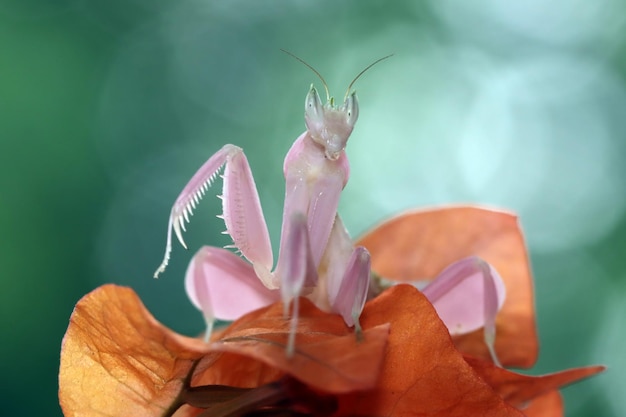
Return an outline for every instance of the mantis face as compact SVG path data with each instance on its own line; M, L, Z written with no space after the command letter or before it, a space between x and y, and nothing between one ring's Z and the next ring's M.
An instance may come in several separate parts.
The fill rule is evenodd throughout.
M326 158L333 160L337 160L345 148L349 137L353 129L358 117L358 101L355 91L347 95L342 106L339 107L334 105L334 101L331 97L326 104L322 104L316 89L312 85L310 90L306 97L305 104L305 121L307 129L313 141L324 148Z

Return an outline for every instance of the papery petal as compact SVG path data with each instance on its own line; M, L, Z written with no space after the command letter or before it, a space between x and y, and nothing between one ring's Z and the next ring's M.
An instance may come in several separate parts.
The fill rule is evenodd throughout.
M466 356L465 360L490 386L510 404L519 408L523 407L535 398L580 380L594 375L604 371L605 367L601 366L592 366L565 370L550 374L537 376L524 375L507 370L480 359Z
M401 284L389 289L366 304L360 319L364 330L384 322L390 322L391 330L382 373L375 388L368 392L348 394L340 397L340 410L337 416L352 416L357 415L407 417L411 416L454 417L482 416L487 417L523 417L522 413L509 405L469 366L452 342L447 329L426 297L412 286Z
M210 347L213 352L223 352L217 359L208 358L200 363L193 385L217 384L244 387L256 386L275 380L283 373L288 373L311 387L327 393L342 393L372 389L378 381L385 355L390 325L383 323L367 328L358 342L353 331L347 327L340 316L322 312L307 299L301 298L295 349L293 356L288 357L285 352L289 337L290 322L282 317L282 306L278 303L251 313L230 325ZM256 361L265 364L261 366Z
M62 342L59 376L59 399L65 417L94 416L136 416L153 417L162 416L171 405L183 386L183 381L194 361L207 354L207 345L198 339L187 338L173 332L160 324L151 316L131 289L109 285L105 285L88 294L78 302L70 319L70 323Z
M267 289L257 277L252 266L239 256L225 249L207 246L203 246L193 257L188 267L185 278L185 287L188 295L193 304L203 312L205 316L211 315L215 318L223 320L234 320L249 312L276 302L280 299L279 291Z
M504 366L529 367L535 363L538 352L538 342L535 324L533 290L530 266L522 233L516 216L509 213L474 207L449 207L438 209L407 212L386 221L358 240L357 244L367 247L372 256L372 269L386 278L404 282L420 279L433 279L440 271L453 262L469 256L477 256L489 263L499 272L507 289L507 298L496 319L497 337L494 348ZM466 353L488 359L490 354L483 340L483 332L479 330L470 334L454 337L457 347Z
M371 389L378 379L389 331L388 325L367 329L361 344L356 341L353 333L338 315L323 313L307 300L302 298L296 350L292 359L286 359L284 348L288 335L288 323L282 318L282 305L278 303L245 316L224 331L217 342L208 343L178 335L154 320L132 289L110 285L98 288L81 299L76 306L62 344L59 378L59 398L65 417L94 416L126 416L159 417L176 408L179 395L195 361L204 357L192 379L192 385L216 384L243 387L257 387L289 374L312 386L330 393L339 393ZM183 407L175 416L197 415L188 407Z
M561 394L555 390L537 397L528 405L522 409L526 417L564 417L564 413L563 400Z

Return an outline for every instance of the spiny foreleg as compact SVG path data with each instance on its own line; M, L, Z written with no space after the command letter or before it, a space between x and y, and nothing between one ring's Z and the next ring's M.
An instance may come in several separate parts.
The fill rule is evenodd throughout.
M263 214L255 184L247 159L241 148L228 143L206 161L185 186L173 205L170 213L165 254L162 262L155 272L155 278L164 271L169 261L171 251L172 229L183 247L187 248L182 236L185 226L199 201L218 174L221 168L224 167L222 200L223 210L222 216L226 225L226 232L232 237L235 247L253 264L255 269L262 272L271 270L273 258L269 236ZM263 281L265 285L269 285L268 278L259 276Z

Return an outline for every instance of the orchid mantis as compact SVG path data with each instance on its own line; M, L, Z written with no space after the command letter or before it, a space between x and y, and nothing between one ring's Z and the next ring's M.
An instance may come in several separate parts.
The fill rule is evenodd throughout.
M306 131L297 138L285 157L283 168L286 185L279 254L275 267L269 235L250 166L242 149L230 144L224 146L204 163L183 189L172 207L169 219L166 249L163 261L154 274L155 278L166 269L170 256L173 232L184 248L183 232L196 205L223 168L222 217L235 248L243 257L225 249L205 246L198 251L190 263L185 278L186 290L193 304L203 312L207 326L207 341L215 319L233 320L248 312L282 299L286 315L293 300L291 327L295 329L298 313L298 297L305 294L322 309L340 314L347 325L360 334L359 318L365 302L370 282L370 254L364 247L355 247L337 212L340 196L349 178L350 168L345 149L359 115L358 99L351 87L365 71L389 56L379 59L360 72L349 85L341 105L336 105L322 76L307 63L287 52L312 70L322 80L326 93L326 104L322 102L313 84L305 98L305 117ZM504 297L496 273L491 273L488 265L475 262L463 262L446 273L423 291L435 302L447 306L445 301L455 288L480 282L484 304L484 320L478 319L479 324L491 323ZM287 348L288 353L293 353L294 341L292 337ZM452 311L453 320L458 328L459 316ZM476 319L474 314L471 320L474 327Z
M269 235L248 161L242 149L233 145L226 145L210 158L194 175L176 200L170 214L166 249L163 261L155 273L155 277L165 270L170 257L172 231L185 248L182 232L196 205L223 166L223 215L227 232L233 240L233 245L249 263L231 252L218 248L204 247L194 257L189 266L186 277L186 289L193 303L204 312L209 332L214 318L231 320L281 297L286 306L294 299L294 325L297 318L297 301L299 294L308 293L320 307L341 314L348 326L359 328L358 319L366 297L369 279L369 253L363 248L355 248L337 213L340 194L349 179L349 164L344 150L359 115L357 95L351 88L355 81L368 69L388 56L374 62L357 75L348 87L342 106L336 106L325 81L315 69L294 56L314 71L320 78L326 90L327 102L323 104L314 86L310 88L305 101L305 121L307 129L294 143L285 158L284 169L286 188L279 255L275 268ZM258 286L257 277L264 286Z

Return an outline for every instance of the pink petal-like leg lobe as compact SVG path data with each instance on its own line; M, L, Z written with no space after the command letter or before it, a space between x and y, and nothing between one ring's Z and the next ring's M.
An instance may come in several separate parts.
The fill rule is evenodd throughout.
M505 287L501 278L495 269L484 261L476 257L468 257L454 263L447 267L427 286L422 290L425 296L429 299L448 328L451 334L463 334L484 327L485 339L495 361L493 346L495 339L495 317L504 302L505 296Z
M280 280L283 273L287 268L288 260L291 256L290 254L291 250L289 241L291 234L291 228L293 225L293 219L292 215L295 213L300 213L305 215L308 204L308 193L306 187L305 180L295 178L286 181L286 190L281 234L279 255L274 274L276 279ZM275 282L276 286L280 285L280 282Z
M188 296L192 302L202 313L206 324L206 328L204 338L205 343L209 341L212 331L215 317L212 300L212 296L203 268L203 264L205 255L203 252L205 248L201 248L198 252L192 259L186 271L185 280L185 285Z
M367 296L369 285L371 265L370 254L364 247L360 246L355 249L350 258L342 281L337 294L329 294L329 298L333 311L341 315L348 326L354 326L358 335L361 330L359 318L364 306Z
M287 239L287 246L288 250L285 254L285 267L280 274L280 288L284 304L288 304L290 300L300 295L305 287L314 287L317 283L317 272L313 264L311 254L308 231L305 216L301 213L295 213L292 217L292 225L290 228L290 233Z
M258 279L252 266L240 257L226 249L214 247L204 246L193 257L187 269L185 280L186 291L192 303L202 311L209 329L214 319L229 320L234 320L249 312L276 302L280 299L279 291L267 289Z
M287 238L287 252L284 254L285 258L284 269L280 271L280 286L285 318L288 314L289 306L293 299L293 308L291 316L291 325L287 348L287 355L292 356L294 351L295 343L295 336L297 325L299 310L299 297L304 287L312 287L316 285L317 281L317 272L312 262L306 218L303 213L293 213L291 220L290 232Z

